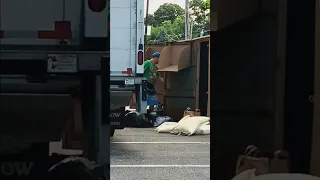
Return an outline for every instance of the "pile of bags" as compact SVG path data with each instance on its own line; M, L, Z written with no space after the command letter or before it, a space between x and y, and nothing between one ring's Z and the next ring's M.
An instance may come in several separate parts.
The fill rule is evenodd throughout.
M236 166L236 176L231 180L285 180L289 179L296 180L294 179L301 180L320 180L320 178L313 176L305 174L295 174L289 173L289 156L287 152L282 150L277 151L271 156L267 156L261 153L256 146L250 145L245 150L244 154L239 155L238 160Z
M178 122L166 122L157 127L155 130L158 133L170 133L178 135L186 135L188 136L196 134L202 135L206 135L210 134L210 119L209 117L201 116L194 116L186 115Z
M130 111L132 112L127 112L125 116L126 120L126 127L143 128L157 127L164 123L165 122L173 122L173 120L171 117L167 116L159 116L153 115L139 114L139 113L135 111Z

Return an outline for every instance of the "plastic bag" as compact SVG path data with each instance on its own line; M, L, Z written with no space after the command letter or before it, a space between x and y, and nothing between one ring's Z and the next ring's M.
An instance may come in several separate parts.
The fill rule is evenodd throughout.
M139 114L135 112L130 112L126 114L126 127L134 127L141 128L152 127L153 125L153 121L149 119L143 114Z
M159 126L165 122L172 122L173 120L171 117L167 116L158 116L155 120L153 125L154 127L158 127Z
M239 174L244 171L250 169L256 169L255 173L256 173L257 176L262 174L275 173L285 173L289 172L289 165L290 167L289 160L289 156L287 152L282 150L279 150L273 153L272 157L268 156L269 157L261 156L259 154L259 150L256 146L252 145L249 145L246 149L244 153L239 155L238 158L236 166L236 174Z

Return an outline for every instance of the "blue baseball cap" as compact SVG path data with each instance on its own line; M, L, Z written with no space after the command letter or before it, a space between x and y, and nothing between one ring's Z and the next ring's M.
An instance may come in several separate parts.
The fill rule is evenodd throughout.
M158 52L154 52L156 53L153 53L152 57L155 58L159 58L160 57L160 53Z

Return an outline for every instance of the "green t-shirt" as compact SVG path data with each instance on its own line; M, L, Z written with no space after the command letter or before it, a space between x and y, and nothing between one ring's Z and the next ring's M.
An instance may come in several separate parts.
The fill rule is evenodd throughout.
M152 60L148 60L144 62L144 76L150 84L156 85L156 81L160 74L158 71L158 67L154 64L150 61Z

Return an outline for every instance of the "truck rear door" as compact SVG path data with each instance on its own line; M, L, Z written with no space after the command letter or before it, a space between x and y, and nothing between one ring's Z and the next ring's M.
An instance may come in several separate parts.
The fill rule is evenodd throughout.
M13 46L34 45L32 46L41 45L57 45L62 44L75 45L79 45L80 41L80 36L82 0L30 0L26 1L22 0L0 0L0 39L2 47L7 45L11 47Z
M118 0L114 1L110 1L110 42L112 42L110 45L110 61L111 76L120 76L133 75L137 73L143 73L142 62L143 64L144 25L144 16L143 12L144 4L144 0ZM137 52L142 51L139 53Z

